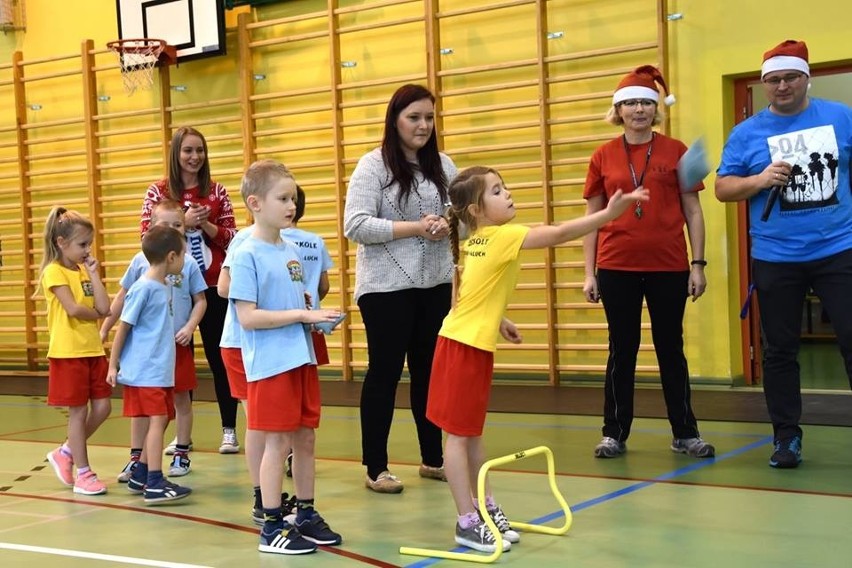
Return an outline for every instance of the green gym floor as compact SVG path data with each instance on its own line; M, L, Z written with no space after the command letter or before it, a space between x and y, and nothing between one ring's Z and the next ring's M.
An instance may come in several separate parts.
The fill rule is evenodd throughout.
M64 439L66 415L46 405L42 396L0 395L0 563L1 567L180 566L378 566L382 567L473 566L468 562L437 560L399 554L400 545L453 551L454 507L446 484L417 477L418 458L412 419L407 409L398 409L390 441L391 468L407 485L402 495L379 495L364 489L360 462L358 409L350 406L325 406L317 444L317 508L343 537L343 545L300 558L258 553L257 530L250 520L251 492L243 455L219 455L218 412L215 403L197 401L191 474L178 480L195 491L187 500L169 507L147 507L114 479L126 461L128 424L121 416L121 401L115 399L112 416L90 441L90 463L110 488L105 496L81 497L59 484L44 456ZM670 433L666 420L637 418L626 455L616 460L596 460L591 453L601 433L599 416L494 412L488 418L484 441L490 458L545 444L554 452L558 488L573 510L573 526L564 537L528 533L496 564L521 567L673 567L852 566L852 436L845 426L805 426L804 463L796 470L778 471L766 465L771 451L770 427L762 423L701 420L702 436L717 446L715 460L697 460L669 451ZM511 520L560 526L565 520L548 484L545 461L541 456L513 462L490 475L496 497ZM647 395L662 398L660 391Z

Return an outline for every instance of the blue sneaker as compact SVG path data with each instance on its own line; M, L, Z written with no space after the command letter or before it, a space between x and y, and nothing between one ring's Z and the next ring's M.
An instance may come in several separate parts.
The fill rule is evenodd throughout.
M338 545L342 543L342 539L341 535L332 531L321 515L315 511L310 517L301 522L296 522L295 526L304 538L319 545Z
M173 483L164 478L160 484L152 487L146 486L144 492L144 501L146 505L158 505L174 501L183 499L191 493L191 489L187 487L183 487Z
M260 534L260 539L258 550L262 552L291 555L295 555L312 553L317 550L317 546L303 537L298 530L288 523L282 522L272 522L264 524Z
M770 466L776 468L796 468L802 461L802 443L799 435L794 437L775 441L774 451L769 461Z
M132 476L127 480L127 490L132 494L136 495L140 495L144 494L145 488L145 481L139 481L136 477Z

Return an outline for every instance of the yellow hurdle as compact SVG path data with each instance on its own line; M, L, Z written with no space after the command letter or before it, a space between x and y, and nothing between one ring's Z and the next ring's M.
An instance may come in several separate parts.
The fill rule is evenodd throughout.
M559 528L511 521L512 527L527 532L555 535L563 535L570 529L572 522L572 514L568 505L558 488L556 482L554 459L552 451L547 446L539 446L533 448L493 459L484 463L479 472L477 486L478 503L480 511L486 511L485 494L485 483L489 470L512 462L542 454L546 456L548 481L552 492L564 513L565 523ZM399 549L400 554L422 556L482 563L494 563L503 553L503 537L489 515L483 515L485 522L494 535L496 540L494 552L486 556L470 553L462 553L440 550L405 547Z

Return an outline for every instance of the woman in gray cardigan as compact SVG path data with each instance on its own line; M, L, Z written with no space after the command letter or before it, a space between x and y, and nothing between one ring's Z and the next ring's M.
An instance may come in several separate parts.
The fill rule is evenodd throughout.
M433 354L438 332L451 303L452 262L447 238L448 224L442 215L448 201L446 187L458 171L451 159L438 151L434 122L434 97L428 89L418 85L405 85L395 92L387 108L382 146L363 155L350 178L346 199L344 226L345 237L357 243L355 297L365 326L368 345L368 368L363 382L360 405L362 444L362 462L367 468L366 487L380 493L401 493L403 483L388 470L387 444L394 411L395 395L406 358L410 377L410 404L416 425L421 455L420 477L444 480L441 430L425 418L425 413Z

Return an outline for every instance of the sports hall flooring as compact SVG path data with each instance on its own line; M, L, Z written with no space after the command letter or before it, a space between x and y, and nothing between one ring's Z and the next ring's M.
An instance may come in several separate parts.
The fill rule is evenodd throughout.
M591 453L600 436L600 389L591 387L496 387L484 437L490 458L541 445L549 446L555 454L558 487L573 510L573 527L562 537L528 534L496 563L515 567L685 567L852 566L852 435L852 395L808 395L805 420L820 425L805 426L804 462L798 470L778 471L767 466L772 441L759 391L696 389L694 397L703 437L717 445L715 460L697 460L670 452L668 422L659 418L637 418L626 455L616 460L596 460ZM106 496L77 496L58 482L44 455L64 439L65 412L47 406L39 392L0 395L0 567L198 566L239 567L306 566L455 567L475 564L399 555L400 545L454 551L453 530L455 510L446 484L417 477L418 454L409 410L398 407L390 444L392 469L407 485L401 495L378 495L363 488L356 384L323 382L324 413L317 444L317 508L344 538L344 545L299 558L257 553L257 530L250 520L251 492L243 455L218 455L220 436L215 402L195 402L193 472L177 481L195 489L188 500L172 506L148 507L113 480L126 461L128 426L117 398L112 416L90 441L91 463L111 491ZM511 520L562 525L558 505L550 493L542 456L511 463L491 476L496 496ZM636 405L642 415L660 417L662 392L640 387ZM727 421L706 419L709 414L725 417ZM408 393L402 384L399 405Z

